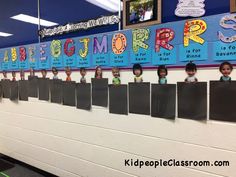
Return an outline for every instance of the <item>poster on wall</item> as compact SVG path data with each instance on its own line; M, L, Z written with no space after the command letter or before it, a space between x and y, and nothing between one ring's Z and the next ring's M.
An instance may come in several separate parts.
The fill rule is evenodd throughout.
M48 69L52 68L50 66L50 44L48 41L47 43L43 43L39 44L40 56L39 55L38 65L38 69Z
M206 0L179 0L178 5L177 3L177 7L175 11L175 15L181 17L189 17L187 16L194 17L199 17L204 15L205 14L205 10L204 8L205 6L204 1Z
M110 56L110 66L115 67L119 67L126 66L128 65L129 57L129 53L127 49L127 34L125 33L116 33L113 35L109 37L112 37L111 41L112 49Z
M19 69L27 69L27 59L30 68L37 70L42 69L51 69L52 66L59 68L68 66L74 69L85 67L93 70L97 65L101 65L104 69L111 69L112 67L131 68L134 63L141 63L144 68L151 68L160 65L170 65L172 68L185 66L185 62L194 61L199 67L217 65L219 60L231 60L232 64L236 64L234 50L236 38L235 31L235 14L226 13L222 14L204 17L197 19L191 19L146 27L142 29L132 29L124 31L113 32L63 40L56 40L39 44L32 44L25 46L16 47L19 65ZM15 47L0 49L1 70L10 70L16 68L17 64L13 67L11 62Z
M21 69L25 70L29 69L29 59L28 61L29 55L28 55L29 53L28 48L25 46L21 46L17 49L19 49L19 69Z
M108 44L108 35L103 35L99 37L94 37L93 40L93 53L92 58L93 62L93 66L107 66L109 65L109 61Z
M50 53L51 59L50 57L51 61L51 67L59 68L63 67L63 61L62 46L62 41L60 40L53 40L50 45Z
M29 68L31 68L37 70L38 68L38 63L40 55L39 49L40 49L38 44L32 44L27 46L28 52Z
M1 63L1 67L2 71L5 71L10 70L10 49L2 49L0 55L1 53L1 61L2 59Z
M177 60L177 47L179 46L174 46L171 42L175 37L175 33L173 29L167 28L161 28L156 30L155 46L153 50L152 48L152 64L155 65L166 65L175 64Z
M134 29L136 30L132 30L132 48L130 51L131 64L132 63L147 63L151 61L151 56L150 39L150 33L151 33L150 29Z
M86 37L84 38L77 38L76 41L77 39L76 45L77 43L78 52L76 53L77 57L77 67L80 68L86 68L91 66L91 61L92 55L91 50L92 52L92 38Z
M67 40L63 40L63 57L64 67L66 67L75 68L76 66L76 60L77 62L76 55L76 40L74 39L65 39Z
M217 61L230 60L236 60L236 43L224 43L220 41L216 42L213 42L213 49L212 54L213 52L213 56L212 58Z
M19 60L18 56L19 58L18 54L19 54L16 47L12 47L10 50L11 52L10 57L11 55L10 60L10 69L13 70L18 70L19 68Z

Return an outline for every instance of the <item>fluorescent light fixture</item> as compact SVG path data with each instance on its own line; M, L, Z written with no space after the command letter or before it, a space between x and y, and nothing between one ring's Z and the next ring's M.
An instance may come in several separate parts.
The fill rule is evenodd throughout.
M0 36L3 37L8 37L13 35L13 34L2 32L0 32Z
M35 17L23 14L21 14L11 17L10 18L21 21L34 24L38 25L39 23L39 19ZM40 25L42 26L46 26L46 27L58 25L57 23L51 22L46 20L40 19Z
M85 0L88 2L95 5L100 7L111 12L118 12L119 10L120 0ZM121 8L122 10L123 3L122 1L121 4Z

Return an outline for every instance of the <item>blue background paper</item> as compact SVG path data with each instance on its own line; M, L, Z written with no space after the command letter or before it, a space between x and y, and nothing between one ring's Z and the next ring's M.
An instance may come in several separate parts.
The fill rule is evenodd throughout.
M179 49L180 53L180 61L192 61L203 60L207 60L208 56L208 43L206 42L202 45L197 43L191 44L190 43L188 47L184 47L183 45L180 45L180 51Z
M1 67L2 71L6 71L10 70L10 65L11 55L10 51L11 52L9 48L8 48L1 50L1 51L0 55L1 53L1 62L2 60ZM4 59L5 50L6 51L8 51L8 61L5 62Z
M46 45L46 47L42 49L45 51L45 54L41 54L40 52L40 56L38 62L38 68L41 69L51 69L50 62L51 55L50 52L50 42L46 42L48 43L43 43L39 44L39 48L41 44L42 45ZM44 60L41 59L41 57L46 57L46 59Z
M34 68L32 69L38 70L38 63L40 55L39 52L39 44L34 44L26 46L28 54L27 54L29 62L29 68ZM30 58L29 48L35 48L34 55L31 57Z
M224 43L220 41L221 42L214 42L213 45L213 50L212 52L214 61L215 60L221 60L219 61L228 60L236 60L236 42L232 43Z
M125 52L121 55L115 55L112 50L112 36L117 32L113 32L104 34L100 34L89 36L90 40L89 45L89 53L85 60L79 56L79 49L83 47L78 38L74 38L76 50L72 58L64 55L64 44L65 40L62 41L63 64L61 63L57 65L62 67L69 66L73 68L85 67L90 68L95 68L95 66L100 65L104 68L109 68L116 66L127 68L132 68L133 63L142 63L142 67L153 67L157 65L164 64L174 67L185 66L188 61L193 60L199 67L204 65L205 66L219 65L222 60L231 60L232 64L236 64L236 55L228 56L217 56L216 52L222 52L222 47L226 47L225 52L234 52L228 46L232 45L236 47L236 41L230 44L226 44L220 41L219 40L217 35L220 30L225 36L231 36L235 35L235 31L232 29L225 29L220 26L219 23L222 17L230 14L228 13L199 18L205 21L207 25L207 30L199 36L204 39L206 42L202 45L190 40L190 44L187 48L183 46L183 36L185 20L145 27L150 30L150 38L144 42L150 46L147 50L142 48L139 49L138 54L142 53L145 55L143 61L137 60L132 48L132 29L118 32L124 34L127 38L127 47ZM175 38L169 42L175 48L171 51L161 48L159 53L155 53L155 42L156 30L161 28L171 28L175 33ZM51 64L56 65L52 60L50 50L50 42L46 42L47 46L45 55L49 58L45 61L39 61L39 44L31 44L36 47L35 56L36 60L35 64L29 61L29 67L32 67L36 69L51 69ZM94 37L98 37L99 43L104 35L108 35L108 53L93 54L93 49ZM190 54L193 55L193 49L201 49L200 57L193 57L188 58L185 51L190 50ZM1 70L11 70L9 63L1 62ZM158 55L166 53L166 52L170 54L167 60L161 61ZM8 48L0 50L1 60L4 54L4 50L9 50ZM11 59L11 53L9 52L9 59ZM29 51L27 48L27 57ZM16 50L20 50L18 46ZM195 53L196 56L199 54Z
M167 65L176 64L177 56L177 47L179 46L177 46L171 50L166 50L168 49L161 48L159 52L155 52L155 49L153 50L152 55L152 64L155 65Z

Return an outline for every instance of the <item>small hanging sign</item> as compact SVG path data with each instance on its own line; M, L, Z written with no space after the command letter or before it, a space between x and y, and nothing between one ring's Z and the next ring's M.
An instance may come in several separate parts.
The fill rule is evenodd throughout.
M54 28L45 28L41 30L39 30L39 36L42 38L49 37L57 35L62 35L66 33L75 32L81 30L86 30L92 28L96 28L94 27L109 25L117 24L121 21L120 20L119 16L115 15L111 15L113 16L105 16L95 19L90 20L85 22L81 22L73 24L69 23L65 25L53 27Z
M205 10L204 8L205 6L204 1L206 0L179 0L179 2L175 11L175 15L181 17L189 17L187 16L194 17L199 17L204 15L205 14Z

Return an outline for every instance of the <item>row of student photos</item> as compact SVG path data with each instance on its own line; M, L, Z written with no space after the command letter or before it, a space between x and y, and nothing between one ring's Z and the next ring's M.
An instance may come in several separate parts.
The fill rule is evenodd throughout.
M28 102L28 97L34 97L55 103L71 106L76 106L78 109L91 110L92 105L108 107L110 113L127 115L129 113L149 115L156 117L170 119L175 119L177 106L177 117L198 120L207 120L207 82L199 82L195 75L197 71L196 63L190 62L184 67L187 75L185 82L177 82L177 97L176 94L176 84L167 84L167 79L168 71L165 65L158 66L157 72L159 84L151 84L147 82L143 82L142 73L143 73L141 64L133 64L134 81L127 85L121 84L120 71L118 67L112 68L113 79L111 85L108 85L108 79L103 77L101 66L96 67L95 75L90 84L86 82L86 68L80 68L81 78L79 84L71 80L71 68L65 68L66 78L66 82L58 78L58 72L57 68L52 68L53 78L50 80L47 76L47 70L41 69L42 77L38 78L35 74L32 68L27 80L25 80L25 74L23 70L20 71L20 80L16 82L16 72L13 71L11 80L7 78L7 73L3 71L3 78L0 85L0 96L4 98L9 98L13 101L23 100ZM236 110L233 108L236 103L236 82L232 81L230 75L233 69L233 65L227 61L220 64L219 71L223 74L218 81L210 81L210 119L216 120L236 122ZM176 107L176 97L178 98Z

